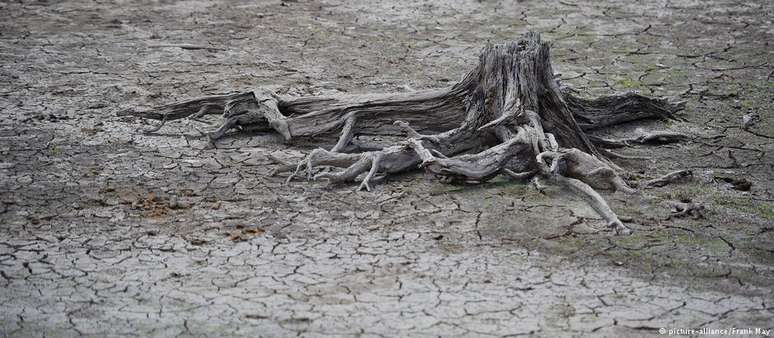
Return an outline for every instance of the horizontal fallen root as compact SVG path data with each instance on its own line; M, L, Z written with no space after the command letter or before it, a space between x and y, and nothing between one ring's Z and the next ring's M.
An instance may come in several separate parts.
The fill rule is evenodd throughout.
M693 172L690 170L677 170L679 171L674 171L655 179L649 180L644 183L644 187L662 187L672 183L683 182L687 181L693 178Z

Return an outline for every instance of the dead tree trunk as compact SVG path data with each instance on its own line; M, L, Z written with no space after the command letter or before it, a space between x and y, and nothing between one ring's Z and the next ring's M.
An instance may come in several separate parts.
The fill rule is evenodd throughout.
M164 123L176 119L223 113L223 125L210 135L215 141L235 127L279 132L288 143L303 139L333 145L331 149L315 149L297 166L289 181L305 170L308 179L327 179L334 182L353 181L365 173L359 188L370 189L370 184L376 175L386 175L422 167L446 180L466 182L483 182L501 173L520 179L541 177L566 187L582 196L618 232L629 232L593 188L631 190L617 173L618 168L604 156L611 153L604 149L625 145L624 141L608 140L588 135L588 131L646 118L671 118L682 106L633 94L587 99L574 96L570 90L561 90L550 63L549 45L536 33L528 33L520 41L484 47L478 65L458 83L448 88L410 93L350 96L284 98L262 91L207 97L165 106L149 111L125 111L120 114L160 120ZM399 136L403 139L389 145L376 145L361 141L369 136ZM321 166L340 167L342 171L316 173L315 168ZM277 171L293 170L286 166Z

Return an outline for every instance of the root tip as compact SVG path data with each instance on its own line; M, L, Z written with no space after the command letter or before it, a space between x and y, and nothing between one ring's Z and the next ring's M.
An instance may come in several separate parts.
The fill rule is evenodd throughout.
M630 235L632 234L632 230L625 226L620 220L616 220L609 223L608 226L613 229L616 235L620 235L625 236Z

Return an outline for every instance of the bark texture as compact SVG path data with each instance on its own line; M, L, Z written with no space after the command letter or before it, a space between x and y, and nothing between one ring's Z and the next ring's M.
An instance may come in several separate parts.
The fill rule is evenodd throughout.
M587 134L591 131L646 118L672 118L683 106L630 93L591 99L577 97L570 88L560 88L550 62L549 44L541 39L539 34L530 32L519 41L487 46L481 52L478 65L458 83L448 88L409 93L292 98L279 96L263 90L202 98L164 106L148 111L124 111L119 114L161 120L162 124L175 119L200 117L207 114L223 114L223 124L210 135L215 141L235 128L276 131L288 142L304 140L333 145L330 149L317 148L296 166L281 166L276 172L293 171L288 181L303 173L309 179L325 179L335 182L354 181L362 176L360 188L370 190L372 180L378 176L411 170L421 167L446 181L472 183L483 182L502 173L521 180L537 176L566 187L581 196L619 233L628 233L627 229L594 188L633 192L619 175L620 169L607 158L615 154L604 149L627 146L631 143L658 143L679 141L688 136L669 132L648 133L621 140L609 140ZM396 141L391 144L380 144L366 141L374 136L393 136ZM315 172L319 166L340 167L339 171Z

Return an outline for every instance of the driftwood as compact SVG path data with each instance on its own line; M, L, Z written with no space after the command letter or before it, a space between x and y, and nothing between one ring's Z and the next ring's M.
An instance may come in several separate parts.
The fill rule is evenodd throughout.
M680 140L685 136L672 133L664 133L651 137L640 135L628 140L607 140L589 135L591 131L643 119L669 119L684 106L631 93L592 99L581 98L568 88L561 88L550 63L549 45L536 33L528 33L519 41L485 47L480 55L478 64L458 83L450 87L409 93L312 97L283 97L261 90L218 96L212 96L164 106L148 111L129 110L118 113L159 120L163 123L184 118L198 118L208 114L223 114L223 125L210 135L213 140L221 139L234 127L278 132L288 143L304 140L332 147L315 149L296 166L281 165L276 172L293 171L288 182L302 174L308 179L324 179L334 182L351 182L364 174L359 188L369 190L376 175L385 175L422 168L441 177L444 181L473 183L486 181L500 174L524 180L536 175L566 187L580 195L618 232L629 232L594 188L632 191L619 175L621 170L607 158L605 149L626 146L630 143L670 142ZM390 135L396 141L391 144L379 144L367 140ZM322 166L345 168L339 171L316 172Z

